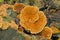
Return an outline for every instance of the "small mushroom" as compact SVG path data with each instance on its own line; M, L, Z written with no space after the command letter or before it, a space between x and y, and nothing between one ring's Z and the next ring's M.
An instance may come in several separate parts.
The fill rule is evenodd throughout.
M32 34L36 34L42 31L47 22L47 18L46 17L42 11L38 11L40 10L35 6L28 6L24 7L21 11L20 18L20 25L25 28L25 29L30 31Z
M7 4L3 4L2 3L1 8L9 9L7 8L12 8L14 6Z
M23 27L18 27L18 29L21 33L22 32L24 31Z
M52 33L55 34L60 32L59 29L54 26L50 26L51 30L52 28Z
M6 17L7 16L7 12L6 11L2 11L1 14L2 17Z
M2 27L3 21L3 19L0 15L0 29Z
M9 23L4 21L3 20L2 29L3 30L4 30L8 29L9 25Z
M15 11L19 13L20 13L20 11L26 6L22 3L16 3L15 5L14 3L13 10Z
M51 39L52 33L52 32L51 28L47 27L45 27L41 33L41 35L42 37L47 39Z
M17 15L17 18L20 19L20 15L21 14Z
M9 22L10 27L16 30L18 29L18 25L12 20L10 24Z
M7 16L7 13L5 8L1 7L0 8L0 16L5 17Z
M0 14L2 17L6 17L7 15L7 10L8 8L12 8L12 5L6 4L2 4L0 7Z

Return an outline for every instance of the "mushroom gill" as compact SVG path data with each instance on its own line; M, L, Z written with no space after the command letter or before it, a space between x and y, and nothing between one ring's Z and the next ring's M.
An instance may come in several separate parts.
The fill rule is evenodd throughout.
M38 7L34 6L28 6L24 7L21 11L20 18L20 25L25 28L25 29L30 31L32 34L36 34L42 31L47 22L47 21L46 17L42 11L39 11Z

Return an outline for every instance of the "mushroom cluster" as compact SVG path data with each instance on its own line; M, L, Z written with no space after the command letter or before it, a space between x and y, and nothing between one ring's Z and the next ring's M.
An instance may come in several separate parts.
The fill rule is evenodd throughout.
M0 28L4 30L8 28L9 27L9 23L5 21L4 22L2 16L0 16Z
M13 6L7 4L0 6L1 8L0 8L0 28L2 28L2 29L7 29L10 26L12 28L16 30L19 30L20 32L23 32L24 30L27 30L32 33L31 34L37 34L37 33L40 33L42 37L47 38L47 39L50 39L52 35L52 33L54 34L54 33L57 33L60 32L60 31L57 30L56 28L53 27L50 27L50 28L45 26L47 24L47 19L43 11L39 11L39 8L37 6L26 6L23 3L18 3L13 5ZM6 12L6 9L8 9L9 7L12 7L14 11L20 14L17 14L17 16L16 15L17 19L19 19L20 22L19 22L21 26L19 27L19 25L16 24L16 22L14 20L10 20L10 22L7 22L7 21L3 21L3 17L7 17L7 12ZM53 28L55 29L53 30ZM52 32L52 30L54 31ZM2 6L3 6L3 7ZM6 7L7 6L7 7ZM54 32L54 33L53 32Z
M11 23L8 22L3 19L8 17L7 10L9 8L13 8L13 5L6 4L2 4L1 6L0 4L0 29L5 30L10 26L12 27L10 28L18 29L18 25L17 27L16 23L13 22L15 21L11 21Z
M8 8L12 8L14 6L7 4L2 4L0 7L0 16L5 17L7 16L7 10Z
M47 22L47 18L46 17L42 11L39 11L39 8L35 6L26 6L21 10L20 17L20 25L22 26L27 30L29 30L32 34L36 34L42 31Z

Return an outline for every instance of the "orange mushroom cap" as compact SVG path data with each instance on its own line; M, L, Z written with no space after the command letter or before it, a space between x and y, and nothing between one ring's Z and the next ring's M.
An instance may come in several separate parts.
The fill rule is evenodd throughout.
M7 12L6 12L8 8L12 8L12 5L6 4L2 4L0 7L0 14L2 17L6 17L7 16Z
M4 21L3 20L2 28L3 30L8 29L9 25L9 23Z
M45 38L50 39L52 35L52 31L51 28L47 27L45 27L41 33L41 36Z
M4 7L0 7L0 16L5 17L7 16L7 13L5 8Z
M6 4L2 4L1 7L7 9L11 7L12 9L12 5Z
M1 28L3 23L3 19L1 15L0 17L0 28Z
M7 12L6 11L2 11L0 15L3 17L6 17L7 16Z
M22 9L26 6L22 3L16 3L15 5L14 3L13 10L19 13L21 10Z
M16 31L18 28L18 26L12 19L10 24L9 24L11 28L15 29Z
M34 6L26 6L25 8L21 10L20 19L20 21L27 22L33 22L33 23L39 19L39 13L38 15L39 10L38 7Z
M23 9L22 10L20 16L20 25L24 27L27 31L28 30L33 34L34 34L38 33L42 31L47 22L47 21L46 17L42 11L39 12L38 8L34 6L28 6Z
M55 34L60 32L59 29L54 26L50 26L51 30L52 28L52 33Z

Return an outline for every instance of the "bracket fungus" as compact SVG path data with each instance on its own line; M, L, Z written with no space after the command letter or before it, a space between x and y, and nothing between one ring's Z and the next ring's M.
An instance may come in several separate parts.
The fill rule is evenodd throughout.
M0 28L3 30L7 29L9 27L9 23L5 21L4 21L2 16L0 16Z
M48 27L45 27L41 33L41 36L44 38L50 39L52 35L52 29Z
M6 4L2 4L1 7L6 9L11 8L12 8L12 5Z
M2 27L3 21L3 19L0 15L0 29Z
M8 8L12 8L12 5L6 4L2 4L0 7L0 14L2 17L6 17L7 15L7 10Z
M9 23L4 21L3 20L2 29L4 30L8 29L9 25Z
M25 8L21 10L20 19L20 21L26 22L24 21L29 22L27 21L31 22L34 22L38 20L39 19L39 15L38 12L39 14L39 9L37 7L33 6L26 6Z
M19 13L20 13L21 9L22 9L26 6L22 3L16 3L15 5L14 3L13 10L15 11Z
M5 8L4 7L0 7L0 16L5 17L7 16L7 13Z
M30 31L32 34L36 34L42 31L47 22L47 18L46 17L42 11L39 11L39 8L35 6L28 6L24 7L21 11L20 18L20 25L25 28L25 29Z
M18 26L12 19L10 24L9 22L10 27L16 30L18 29Z
M56 34L60 32L60 30L54 26L49 27L52 29L52 33L55 34Z

